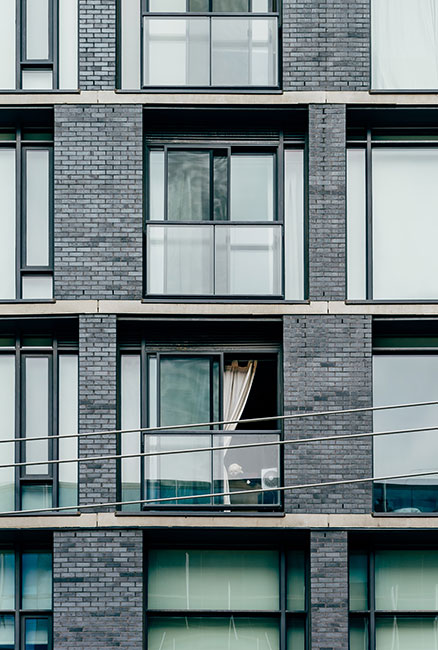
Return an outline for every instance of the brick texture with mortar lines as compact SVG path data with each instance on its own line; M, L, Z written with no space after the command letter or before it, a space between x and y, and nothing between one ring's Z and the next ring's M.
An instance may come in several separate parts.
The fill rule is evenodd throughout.
M79 86L81 90L114 90L116 81L116 0L79 0Z

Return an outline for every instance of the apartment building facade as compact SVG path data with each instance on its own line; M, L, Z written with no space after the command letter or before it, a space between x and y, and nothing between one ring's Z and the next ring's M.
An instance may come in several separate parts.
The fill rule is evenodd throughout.
M436 235L438 147L438 2L429 0L2 0L0 28L0 414L0 648L7 650L223 650L431 650L438 645L438 504L436 446L438 315ZM427 402L422 406L372 411L376 407Z

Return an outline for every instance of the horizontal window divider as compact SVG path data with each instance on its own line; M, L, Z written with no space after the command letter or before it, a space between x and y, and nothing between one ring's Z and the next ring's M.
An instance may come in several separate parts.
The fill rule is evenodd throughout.
M52 69L53 65L53 61L45 59L41 60L31 59L33 60L27 60L25 59L20 61L20 64L24 70L32 68L39 68Z
M223 295L213 294L201 296L189 295L179 295L179 299L177 295L166 295L163 299L163 294L147 294L147 296L141 301L146 304L152 301L162 302L173 301L180 303L189 302L202 302L218 304L221 299L223 303L244 302L251 304L276 301L284 302L282 295L261 296L257 295L254 300L249 296L231 295Z
M237 610L233 609L225 610L216 610L212 609L208 610L184 609L186 610L161 609L159 610L146 610L146 614L149 616L160 617L172 617L176 616L181 617L208 617L212 616L219 617L237 617L260 616L274 618L280 618L282 612L273 610Z
M193 12L189 11L179 12L158 12L148 11L143 13L143 17L163 17L182 18L184 19L194 17L219 18L235 18L235 17L251 19L268 18L278 18L279 14L276 12L213 12L215 11L207 12Z
M235 429L231 430L223 429L206 429L202 431L190 429L185 430L180 428L178 431L162 432L158 431L159 435L171 435L175 436L183 434L186 435L204 436L206 434L231 436L229 435L280 435L282 430L255 430L241 429L243 430ZM154 431L149 431L142 434L146 436L154 435Z
M283 220L259 221L248 221L226 220L205 220L193 221L195 220L187 221L171 221L165 219L161 220L148 220L146 225L155 225L163 227L163 225L169 225L176 226L180 225L197 227L202 226L227 227L232 226L244 226L253 227L258 226L265 227L280 226L284 225Z
M187 505L185 503L183 507L176 505L162 505L149 502L144 505L143 510L150 514L151 511L157 514L164 514L170 511L177 512L180 517L184 513L191 517L193 513L200 514L210 513L213 511L218 514L230 512L238 512L247 513L249 509L254 512L264 513L271 512L279 512L283 510L283 506L280 503L276 504L217 504ZM124 514L133 514L131 513L120 511ZM134 514L145 514L140 512ZM249 489L248 494L251 493ZM196 495L192 497L195 499Z
M277 85L273 86L236 86L232 87L226 86L169 86L142 86L140 89L127 91L128 90L119 90L116 92L125 93L132 93L136 94L140 92L151 93L169 93L188 94L192 93L209 94L213 93L228 94L283 94L283 90ZM40 93L41 91L36 91Z
M426 618L438 618L438 610L400 610L379 610L375 609L374 612L376 617L392 617L396 616L401 618L407 617L407 618L420 616Z
M54 270L53 267L43 267L25 266L21 266L20 269L21 273L25 275L30 274L48 275L53 274Z

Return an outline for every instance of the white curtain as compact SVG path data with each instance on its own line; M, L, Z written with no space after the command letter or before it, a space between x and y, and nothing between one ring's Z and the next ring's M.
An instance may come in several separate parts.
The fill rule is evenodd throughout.
M239 420L245 408L252 386L257 366L257 360L250 360L246 366L239 366L238 360L234 360L231 364L225 367L224 376L223 399L223 404L224 420ZM228 474L224 462L226 450L220 452L222 456L222 461L224 488L224 492L229 492L229 485ZM237 428L237 422L224 425L224 430L233 431ZM227 436L223 438L223 446L227 447L231 444L232 436ZM224 497L224 503L230 503L230 497Z

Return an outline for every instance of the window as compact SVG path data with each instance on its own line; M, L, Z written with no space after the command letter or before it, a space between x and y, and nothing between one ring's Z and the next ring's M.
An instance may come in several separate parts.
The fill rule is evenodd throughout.
M278 0L157 0L120 0L121 38L121 88L129 90L151 87L174 88L179 87L202 88L250 88L257 89L278 87L279 31L279 13Z
M397 325L382 321L375 324L373 371L373 405L404 404L436 400L438 381L438 338L432 329L436 326L435 321L411 323L400 321ZM379 477L436 470L436 454L438 447L436 431L426 429L437 425L438 406L431 406L378 411L374 412L374 431L381 431L414 428L426 428L420 432L375 437L373 444L374 454L374 476ZM438 475L425 476L374 482L374 509L379 512L413 513L438 512ZM412 330L417 327L416 336L412 336Z
M190 296L270 297L300 300L304 299L304 244L303 149L292 148L280 153L277 149L246 146L178 146L166 145L149 147L147 155L148 193L146 212L146 291L148 296Z
M437 39L438 35L438 0L372 0L372 88L376 90L406 90L417 91L438 89Z
M0 547L0 649L5 650L52 650L52 552L46 548L34 547L15 548L7 547Z
M234 650L305 650L306 600L305 555L300 549L282 551L266 549L216 549L182 548L176 549L150 548L147 560L147 608L146 617L148 650L197 650L203 648L214 650L229 648Z
M161 432L131 433L122 434L120 444L121 454L158 453L141 459L128 458L121 461L121 501L147 499L144 509L214 510L275 510L281 507L281 496L276 490L263 493L255 491L280 485L280 450L273 442L280 440L281 433L276 421L223 426L209 425ZM122 429L215 422L223 419L238 420L275 415L280 412L278 368L278 356L274 348L234 346L231 351L208 351L207 346L184 345L184 353L176 345L152 344L147 332L141 344L125 343L120 345L120 424ZM160 452L182 449L208 448L213 446L225 449L163 456ZM227 449L237 444L262 443L254 448ZM140 510L140 505L126 505L123 510ZM243 490L254 490L254 494L236 494ZM218 493L217 497L196 497ZM226 492L237 492L228 496L219 496ZM153 499L168 499L162 503ZM178 501L174 497L187 497ZM180 333L185 329L181 323Z
M77 458L77 438L61 438L78 432L78 369L77 346L63 339L38 336L21 336L11 337L0 335L0 411L2 415L1 439L26 438L21 444L1 443L2 463L26 462L38 464L0 469L0 511L39 509L61 506L77 505L78 472L76 463L48 464L48 460ZM47 439L31 440L48 436Z
M53 136L50 130L23 128L15 129L0 129L0 188L2 199L2 216L0 246L0 300L13 300L17 299L34 300L40 299L45 300L53 298Z
M78 0L2 0L2 15L0 23L0 90L30 90L47 91L59 89L72 90L78 88Z
M350 554L350 650L385 650L393 648L400 650L429 650L438 644L438 632L437 623L438 613L436 596L438 589L438 551L434 549L424 549L398 550L382 548L366 552L354 551Z
M425 135L423 131L413 131L407 135L382 133L377 130L351 141L348 153L347 233L348 243L348 299L403 300L420 300L438 299L437 285L435 281L438 271L438 259L435 253L434 242L438 233L436 215L438 208L438 195L436 181L438 170L438 151L436 134Z

